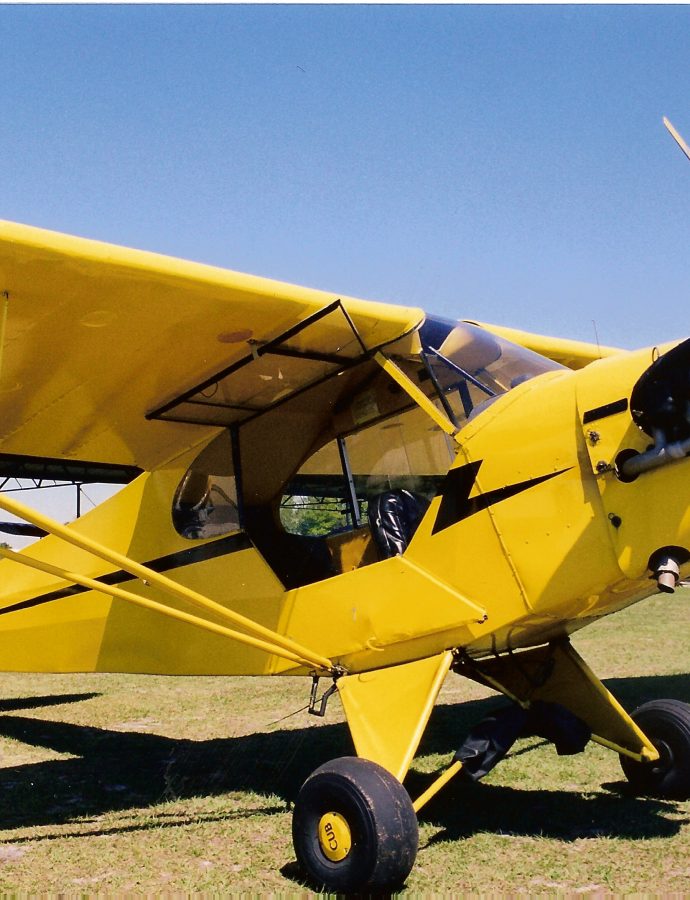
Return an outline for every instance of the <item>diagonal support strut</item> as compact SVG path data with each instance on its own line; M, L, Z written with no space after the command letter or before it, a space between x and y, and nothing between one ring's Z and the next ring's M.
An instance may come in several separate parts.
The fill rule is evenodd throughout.
M0 508L43 529L53 535L121 569L177 599L184 601L245 629L260 639L264 639L268 652L326 672L341 674L341 670L333 662L287 637L269 629L205 596L172 580L166 576L123 555L31 508L17 500L0 494ZM74 573L67 573L55 567L51 567L58 576L67 580L82 583ZM15 562L32 565L37 561L19 554L13 554ZM231 636L248 644L248 635L233 631ZM112 588L95 581L95 589L109 594ZM206 621L198 618L197 624ZM161 609L171 609L160 604ZM132 594L127 599L137 596Z

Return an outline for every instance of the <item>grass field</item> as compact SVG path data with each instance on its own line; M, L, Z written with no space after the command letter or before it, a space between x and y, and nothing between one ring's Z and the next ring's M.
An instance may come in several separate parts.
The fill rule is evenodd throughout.
M302 712L275 723L306 704L309 683L303 679L176 678L91 675L87 676L3 675L0 698L0 891L57 893L223 891L297 892L303 890L296 870L290 836L290 804L306 775L324 760L352 752L337 700L323 723ZM420 823L420 852L406 891L568 893L690 892L690 804L631 797L626 791L616 755L593 744L580 756L559 758L551 746L534 739L521 741L506 760L479 785L453 783L423 810ZM690 700L690 591L653 599L597 624L575 637L576 648L629 709L656 696ZM446 763L470 727L503 700L453 675L447 681L406 785L414 796L429 782L428 774Z

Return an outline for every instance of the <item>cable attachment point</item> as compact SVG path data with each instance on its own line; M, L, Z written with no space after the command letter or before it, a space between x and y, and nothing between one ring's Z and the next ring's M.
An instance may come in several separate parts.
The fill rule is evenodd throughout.
M312 681L308 711L312 715L320 717L325 717L327 704L329 699L337 690L337 677L333 677L333 684L327 689L318 701L317 696L318 685L320 678L318 675L312 675Z

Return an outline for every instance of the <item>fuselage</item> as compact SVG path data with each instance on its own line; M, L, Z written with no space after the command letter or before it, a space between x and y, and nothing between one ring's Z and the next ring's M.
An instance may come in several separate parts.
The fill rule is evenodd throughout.
M353 673L423 658L457 646L476 656L545 643L656 592L649 561L660 548L690 547L690 519L684 485L690 463L682 459L626 481L619 476L621 453L643 453L651 441L632 419L628 401L635 384L652 362L652 349L619 354L575 371L532 361L524 374L505 346L494 352L494 339L480 337L480 353L464 332L439 335L432 329L423 354L414 335L383 351L435 406L435 419L371 359L317 384L235 430L198 443L152 472L146 472L71 527L327 657ZM0 637L2 669L30 671L115 671L184 674L307 674L308 668L104 595L4 561ZM177 607L185 605L50 535L24 553ZM382 559L371 510L385 493L410 493L419 503L419 518L398 552ZM439 427L438 416L448 417L450 428ZM436 354L434 367L428 365L429 346Z

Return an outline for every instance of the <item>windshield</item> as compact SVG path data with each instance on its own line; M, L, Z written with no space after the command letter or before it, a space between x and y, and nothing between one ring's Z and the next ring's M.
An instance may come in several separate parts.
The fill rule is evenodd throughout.
M527 349L496 336L484 329L465 323L457 323L429 316L421 328L422 357L437 388L447 412L459 425L487 406L493 398L540 374L551 371L564 370L563 366Z

